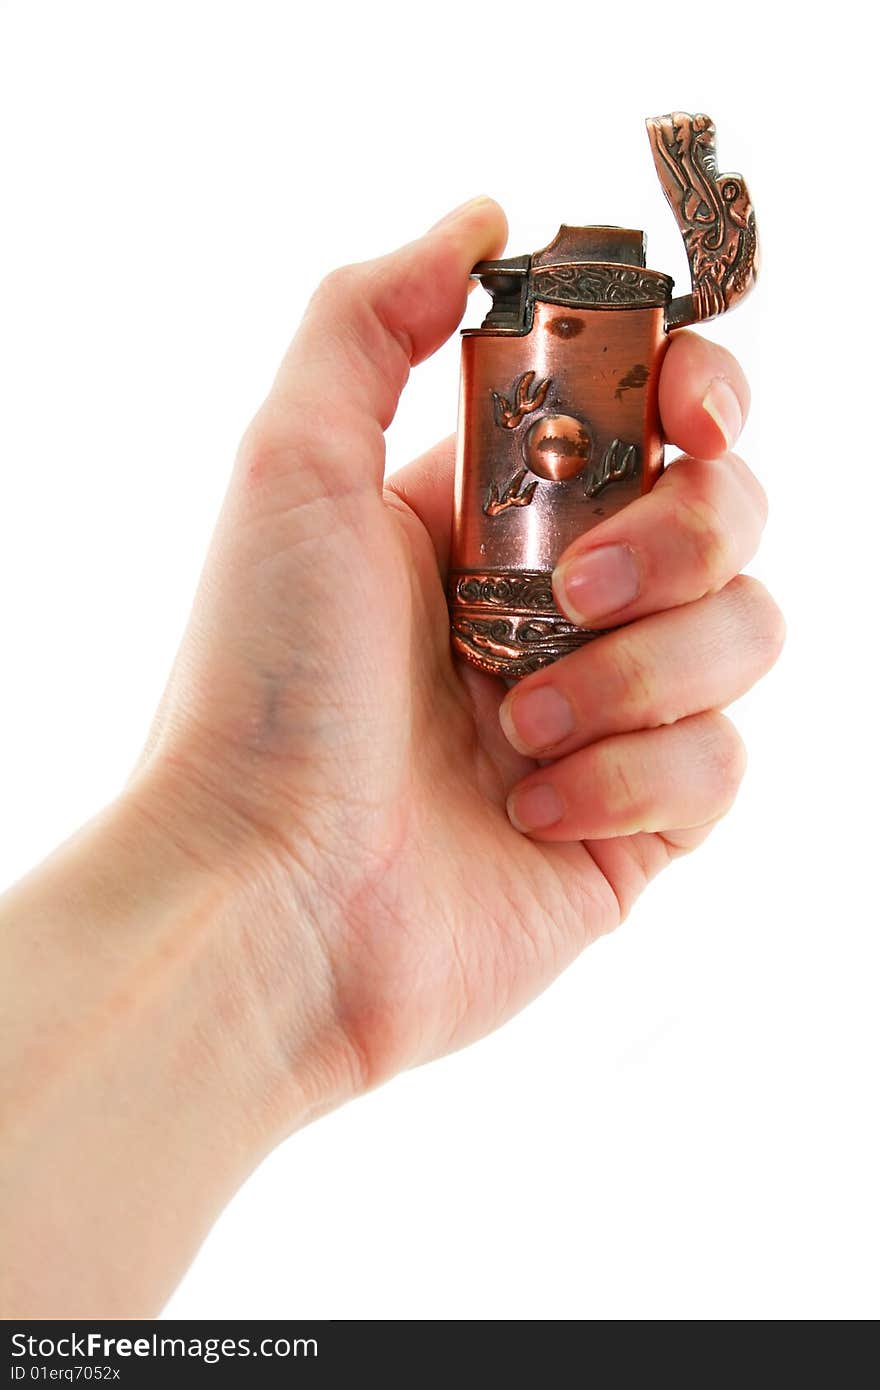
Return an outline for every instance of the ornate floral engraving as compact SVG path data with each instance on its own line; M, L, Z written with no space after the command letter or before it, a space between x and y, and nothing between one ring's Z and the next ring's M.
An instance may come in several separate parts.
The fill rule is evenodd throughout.
M550 574L539 571L485 571L461 573L456 577L453 590L455 600L466 605L482 605L556 613Z
M561 619L544 621L518 616L485 618L462 613L452 616L452 646L462 655L488 672L511 678L519 678L550 664L594 637L597 633L573 628Z
M475 571L453 573L450 577L450 605L453 648L461 655L484 670L510 679L518 678L549 664L600 634L597 630L580 629L563 618L555 607L549 573L534 571Z
M651 271L624 265L593 263L582 263L556 266L532 271L532 291L534 298L550 303L575 304L584 307L611 305L651 306L663 307L668 301L672 283L670 277Z

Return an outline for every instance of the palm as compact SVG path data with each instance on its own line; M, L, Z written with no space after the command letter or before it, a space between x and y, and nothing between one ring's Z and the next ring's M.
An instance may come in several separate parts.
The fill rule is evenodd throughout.
M359 668L372 658L370 686L362 692L362 708L382 712L378 726L372 718L331 771L337 786L343 879L359 884L356 909L347 913L344 939L327 941L348 1027L355 1033L371 1074L381 1075L483 1035L540 991L594 936L617 924L619 899L584 844L536 844L513 829L504 810L507 792L532 764L511 749L498 725L497 710L504 690L499 681L452 663L443 585L431 537L413 511L391 497L358 564L373 578L334 642ZM380 790L365 807L350 769L369 763L364 780ZM382 594L381 610L372 609L376 594Z
M289 884L290 902L298 903L302 882L320 872L329 902L344 904L344 912L310 914L334 983L339 1013L370 1077L380 1077L483 1035L539 992L594 936L615 926L626 883L613 888L584 843L538 844L513 829L505 811L506 794L533 764L510 748L497 721L502 682L452 662L443 582L434 538L409 506L391 493L341 499L317 520L306 506L274 509L253 526L228 528L222 519L189 632L149 745L221 801L224 817L253 826ZM294 952L301 915L292 911L287 924ZM339 602L327 603L343 575L351 578Z

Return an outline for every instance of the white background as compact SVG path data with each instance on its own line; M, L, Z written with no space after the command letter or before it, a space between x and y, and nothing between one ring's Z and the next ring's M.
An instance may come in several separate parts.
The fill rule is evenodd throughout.
M496 195L510 213L512 254L546 244L562 220L645 227L651 265L687 280L683 250L653 169L641 118L677 107L715 117L721 167L746 173L763 233L763 280L750 302L708 330L740 355L754 381L755 409L740 447L769 490L772 521L754 570L774 591L789 618L789 643L777 671L732 712L750 747L750 767L737 808L704 849L658 881L620 932L597 946L508 1028L472 1050L408 1075L296 1136L259 1171L225 1212L167 1311L176 1317L833 1317L877 1314L877 848L877 210L870 46L852 5L770 5L371 4L0 2L0 614L4 660L0 698L0 878L10 882L116 793L135 757L176 647L235 448L318 277L335 264L389 250L477 191ZM416 372L388 441L392 468L454 427L458 349L454 341Z

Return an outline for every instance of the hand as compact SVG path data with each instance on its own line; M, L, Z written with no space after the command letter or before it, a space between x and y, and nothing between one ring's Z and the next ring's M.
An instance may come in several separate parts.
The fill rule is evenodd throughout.
M768 670L782 645L781 616L760 583L737 574L755 550L765 518L765 496L744 463L729 453L749 404L744 376L728 352L689 333L675 334L663 367L660 400L665 435L692 456L675 460L652 492L584 536L563 557L555 581L558 602L576 622L626 625L505 692L501 683L451 661L445 595L454 445L444 442L383 485L384 435L410 370L454 332L463 311L471 264L502 250L506 229L499 207L483 198L390 257L334 272L318 289L267 399L244 438L186 636L130 796L186 854L243 885L247 907L227 929L230 991L251 1016L282 1126L293 1124L292 1079L310 1107L322 1106L487 1033L533 997L594 938L614 927L648 881L673 858L698 844L733 801L743 770L743 746L721 710Z
M464 307L470 265L502 248L505 221L494 203L480 199L393 256L333 274L318 291L267 400L244 439L187 632L145 752L125 792L0 900L0 1220L7 1259L0 1263L0 1313L7 1317L144 1317L156 1313L220 1209L257 1161L292 1128L400 1069L468 1042L497 1025L546 985L591 939L615 925L653 873L700 841L733 799L742 770L741 744L719 710L769 668L781 644L781 617L761 586L736 574L753 552L764 518L764 495L743 464L728 453L748 404L747 386L729 354L691 334L676 334L663 363L659 397L666 436L694 456L675 461L652 492L580 539L563 558L555 577L557 602L578 622L626 625L505 692L499 682L451 662L444 588L451 506L452 444L448 440L383 486L383 436L410 368L454 331Z

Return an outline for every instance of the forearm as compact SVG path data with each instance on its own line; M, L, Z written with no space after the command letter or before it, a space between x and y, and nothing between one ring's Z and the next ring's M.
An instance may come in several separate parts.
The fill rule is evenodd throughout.
M0 901L0 1246L0 1316L148 1316L157 1312L224 1203L271 1144L322 1102L309 1078L306 1008L289 1019L286 1055L255 1021L268 1010L242 948L255 893L236 872L218 872L175 844L141 804L126 796L82 830ZM306 1080L301 1086L296 1073L301 1052ZM265 897L258 910L272 910Z

